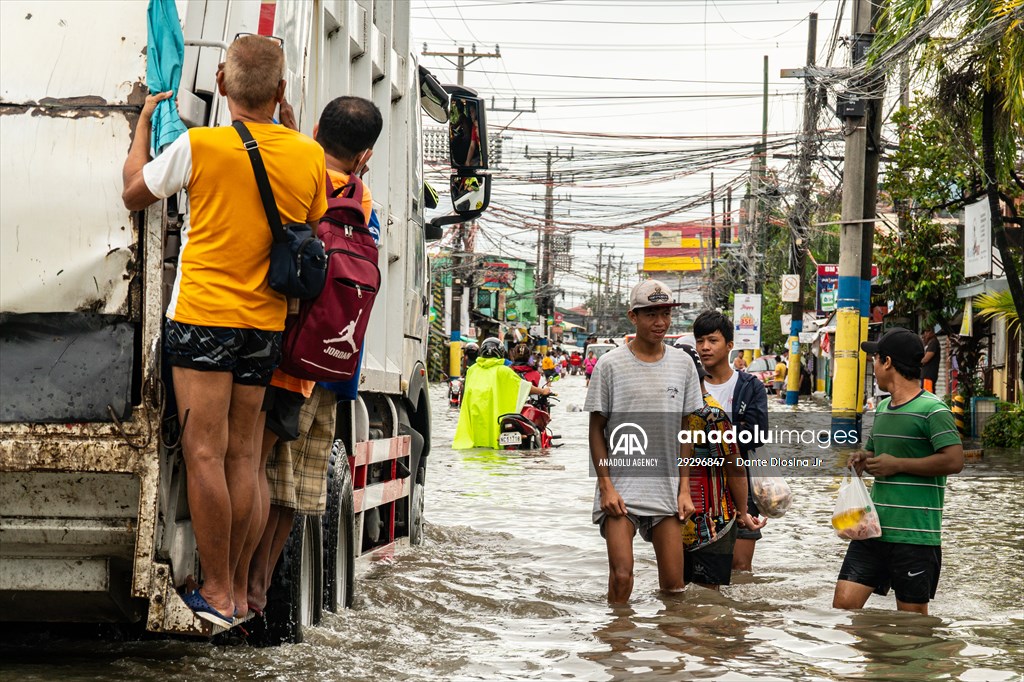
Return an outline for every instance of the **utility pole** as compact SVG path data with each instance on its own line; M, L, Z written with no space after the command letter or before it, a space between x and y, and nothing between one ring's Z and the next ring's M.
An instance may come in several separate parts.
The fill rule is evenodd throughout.
M605 288L606 305L605 307L606 313L609 313L608 318L613 317L609 314L612 312L611 307L611 291L612 269L612 259L610 256L606 265ZM604 326L607 328L607 324Z
M725 203L725 207L723 215L723 242L728 243L732 243L732 188L731 186L727 188Z
M711 246L710 257L708 261L709 265L709 272L714 263L717 236L716 231L716 209L715 196L714 173L710 173L710 192L711 214Z
M542 157L546 159L545 187L545 205L544 222L538 233L538 249L540 253L541 285L537 287L538 314L543 320L545 337L547 333L547 320L554 312L554 265L552 251L552 237L554 229L554 190L555 178L553 170L554 163L563 160L572 160L575 152L571 147L568 155L560 154L556 146L554 152L547 150ZM524 153L527 159L539 158L536 154L531 155L527 146Z
M420 55L441 57L457 68L457 84L464 87L464 75L465 67L472 64L482 58L500 58L500 48L497 44L493 53L478 53L475 44L473 44L469 53L467 53L464 47L459 47L456 52L432 51L428 51L426 42ZM453 57L456 61L452 61Z
M740 236L746 280L744 293L760 293L758 260L762 251L759 245L767 220L764 210L760 209L760 199L766 179L767 158L768 92L768 55L764 55L763 62L762 134L760 143L755 146L748 193L745 199L747 206L745 230L741 230ZM745 349L744 358L748 365L753 361L754 353L752 349Z
M596 318L593 332L597 333L600 327L601 319L603 312L601 292L601 286L602 260L604 245L602 242L598 247L598 251L597 276L595 282L595 294Z
M790 406L798 405L801 379L801 357L799 337L802 329L804 311L803 300L804 272L807 252L811 209L810 190L812 158L815 154L815 139L820 103L815 85L808 73L805 77L804 119L800 153L797 166L797 176L800 182L797 199L790 216L790 228L792 236L792 249L791 254L794 270L798 277L798 299L791 304L791 327L788 340L789 354L789 368L787 379L786 404ZM807 71L814 65L816 53L817 13L811 13L809 17L807 55Z
M832 433L845 432L845 442L854 445L859 442L864 398L864 372L866 357L859 345L866 338L870 297L870 282L877 183L878 148L880 127L880 97L866 99L860 93L867 89L874 93L880 83L854 79L851 89L857 91L839 99L838 111L844 122L845 143L840 238L839 277L837 296L835 358L835 376L833 386ZM852 5L853 67L864 67L877 15L871 2L860 0Z
M624 260L624 256L620 255L617 275L616 296L616 300L622 300L622 283Z
M459 223L454 227L457 231L452 250L452 288L450 318L450 341L449 350L450 358L449 377L461 377L462 354L461 349L461 322L462 302L464 291L462 279L462 266L465 230L465 223Z

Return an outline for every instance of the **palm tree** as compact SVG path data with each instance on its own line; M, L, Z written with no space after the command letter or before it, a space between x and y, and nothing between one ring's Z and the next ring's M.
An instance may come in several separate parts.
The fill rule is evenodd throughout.
M1024 0L950 0L933 9L933 0L884 0L878 31L870 56L875 69L883 70L898 64L900 55L913 51L921 53L920 67L936 78L937 97L950 121L965 133L976 129L980 112L982 172L990 211L993 239L999 251L1007 279L1009 298L1019 320L1024 318L1024 291L1018 270L1019 257L1008 242L1000 208L999 179L1011 177L1024 190L1013 164L1021 162L1018 150L1024 147ZM938 28L941 18L947 18L942 28L952 27L956 34L951 40L933 40L927 33Z
M1007 332L1012 335L1021 329L1021 319L1010 294L1009 289L995 293L988 293L975 297L973 303L978 317L999 320L1005 320L1007 327Z

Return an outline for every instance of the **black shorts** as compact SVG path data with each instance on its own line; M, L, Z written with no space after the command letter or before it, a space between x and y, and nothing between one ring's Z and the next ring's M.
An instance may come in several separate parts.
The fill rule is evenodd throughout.
M305 400L304 396L295 392L275 386L268 386L264 398L261 410L267 413L265 427L279 437L279 441L284 442L297 440L300 436L298 425L300 412Z
M873 587L876 594L885 596L892 586L897 600L905 603L926 604L935 596L941 567L941 548L937 546L885 542L876 538L851 541L839 574L839 579Z
M275 367L280 363L282 332L222 327L211 327L187 324L166 319L164 330L164 352L169 365L204 371L232 372L234 383L245 385L268 386Z
M734 520L726 531L711 543L697 549L685 551L684 560L684 583L694 582L706 585L729 585L731 581L733 551L739 527Z
M748 499L747 510L752 518L759 516L759 510L755 503L750 478L749 468L747 472L748 490ZM737 539L752 540L756 541L762 538L761 529L750 530L745 528L739 527L737 533Z

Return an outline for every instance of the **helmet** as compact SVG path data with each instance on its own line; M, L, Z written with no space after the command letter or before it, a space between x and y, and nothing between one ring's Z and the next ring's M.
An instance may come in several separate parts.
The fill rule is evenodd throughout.
M694 347L686 343L681 343L678 339L674 346L680 349L687 353L694 363L699 379L703 380L707 374Z
M462 349L464 355L468 356L475 359L479 352L479 347L475 342L471 342L464 345Z
M530 347L523 343L519 343L512 348L510 352L510 358L514 361L526 361L530 355Z
M480 348L480 356L487 358L505 358L505 350L503 344L495 337L489 337L482 342Z

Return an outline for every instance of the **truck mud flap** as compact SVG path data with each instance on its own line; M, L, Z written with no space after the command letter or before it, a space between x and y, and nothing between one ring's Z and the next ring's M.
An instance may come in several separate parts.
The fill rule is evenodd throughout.
M0 423L19 423L111 422L111 410L119 419L126 420L130 412L135 348L135 326L118 317L88 313L0 315L0 383L4 388L0 402Z

